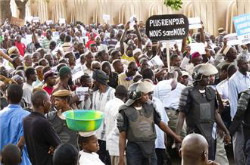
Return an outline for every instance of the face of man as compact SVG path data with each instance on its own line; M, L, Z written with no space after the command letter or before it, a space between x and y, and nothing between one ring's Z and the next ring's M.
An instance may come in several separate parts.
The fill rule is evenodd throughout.
M196 57L191 60L194 65L195 66L202 63L203 58L201 57L203 56L199 56L197 57Z
M150 99L150 93L143 93L143 91L140 99L140 102L143 104L149 101Z
M115 63L114 68L115 72L117 72L119 74L124 72L124 66L123 65L120 61Z
M133 64L128 68L128 72L129 76L134 76L138 70L138 68L135 63Z
M176 57L171 61L172 65L173 66L180 67L181 63L181 59L178 57Z
M201 86L205 86L209 85L210 81L210 76L208 76L202 75L202 77L199 83L200 83Z
M94 59L93 55L91 54L93 53L89 53L89 54L85 56L85 59L86 63L90 65Z
M78 50L80 54L82 54L86 51L84 51L85 48L83 44L79 44L78 46Z
M85 79L85 81L81 82L82 87L87 87L92 88L92 80L90 78L86 78L88 79Z
M238 62L238 67L240 72L242 73L246 73L248 70L248 64L247 60L241 60L239 61Z
M237 55L237 53L235 49L234 48L230 48L229 52L227 54L227 56L226 56L229 61L232 62L236 59Z
M46 99L43 101L44 111L45 114L49 112L51 107L51 103L50 98L47 93Z
M25 66L30 67L28 66L32 66L32 60L31 56L26 56L24 60Z
M56 109L58 110L65 109L63 108L67 105L67 101L59 97L55 97L54 100Z
M56 76L51 76L46 79L46 83L50 86L54 86L56 83Z
M34 53L32 57L32 59L33 63L38 62L40 57L39 53Z

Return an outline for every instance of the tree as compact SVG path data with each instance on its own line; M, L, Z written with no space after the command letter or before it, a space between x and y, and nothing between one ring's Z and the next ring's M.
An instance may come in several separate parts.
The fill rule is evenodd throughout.
M183 4L182 0L164 0L164 4L168 7L169 7L174 10L179 10L182 6L181 5Z
M2 23L8 18L10 20L12 15L11 12L10 4L10 0L0 0L0 23Z
M28 0L22 0L24 1L20 0L15 0L15 2L19 11L19 17L20 19L24 19L25 17L26 7L26 2L27 4Z

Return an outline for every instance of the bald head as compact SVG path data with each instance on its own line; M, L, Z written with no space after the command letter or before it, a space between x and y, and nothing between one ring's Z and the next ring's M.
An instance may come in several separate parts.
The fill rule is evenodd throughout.
M190 134L185 137L182 143L181 153L182 159L182 165L202 165L207 163L208 151L208 145L207 141L202 135L193 133L194 134Z

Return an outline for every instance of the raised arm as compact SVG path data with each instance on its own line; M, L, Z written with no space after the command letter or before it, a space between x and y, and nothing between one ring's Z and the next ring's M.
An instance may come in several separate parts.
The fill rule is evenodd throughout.
M120 48L122 55L123 55L125 51L124 48L124 43L125 37L127 33L127 31L129 28L129 23L131 22L127 22L127 24L125 26L125 30L122 35L120 41Z

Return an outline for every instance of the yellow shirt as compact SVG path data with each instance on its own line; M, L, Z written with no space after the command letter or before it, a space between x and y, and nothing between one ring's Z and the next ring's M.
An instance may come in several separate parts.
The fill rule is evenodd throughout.
M133 83L133 79L129 80L126 80L127 76L125 73L126 72L119 74L118 77L118 85L122 85L126 87L128 89L131 84Z
M135 61L134 56L130 57L125 54L123 54L121 58L122 59L126 60L130 62Z

